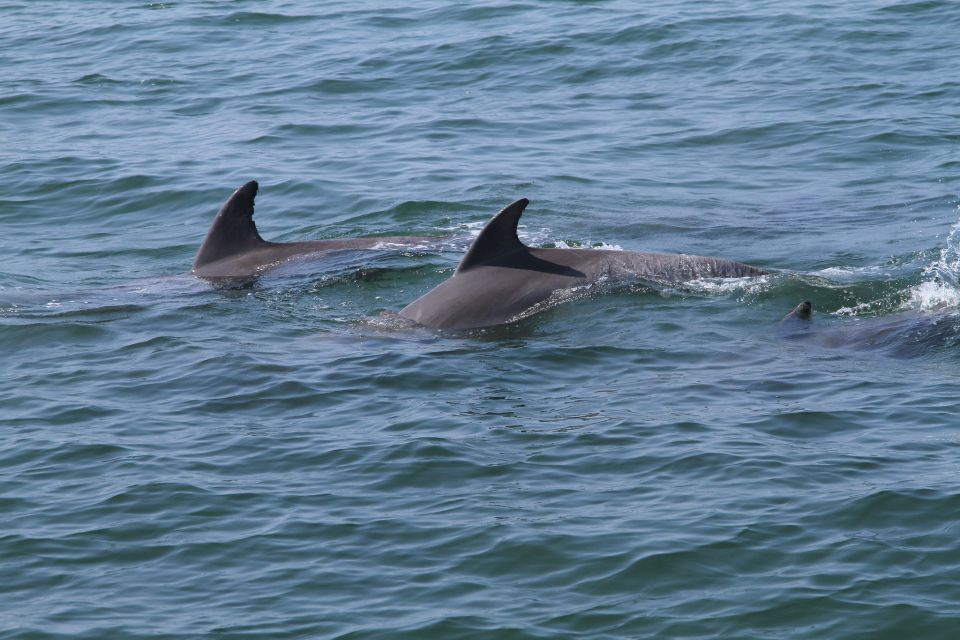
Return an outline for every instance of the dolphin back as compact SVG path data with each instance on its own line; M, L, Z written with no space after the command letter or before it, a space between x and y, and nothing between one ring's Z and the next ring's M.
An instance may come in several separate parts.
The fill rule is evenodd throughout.
M429 327L456 329L470 329L508 322L547 300L556 293L595 282L637 279L659 282L678 283L700 278L737 278L767 274L765 270L732 260L690 255L597 250L593 249L530 248L522 243L517 236L518 222L528 203L528 199L520 199L504 208L489 221L469 248L452 276L399 311L400 316Z

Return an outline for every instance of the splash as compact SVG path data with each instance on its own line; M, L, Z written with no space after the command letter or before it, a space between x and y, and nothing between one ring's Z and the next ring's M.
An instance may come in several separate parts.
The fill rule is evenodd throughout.
M902 304L903 309L912 310L934 311L960 307L960 292L955 285L934 279L916 285L909 291L909 295Z
M921 276L923 281L911 288L902 305L904 309L929 311L960 307L960 288L958 284L960 273L960 220L951 229L947 237L945 245L941 250L939 257L924 269Z

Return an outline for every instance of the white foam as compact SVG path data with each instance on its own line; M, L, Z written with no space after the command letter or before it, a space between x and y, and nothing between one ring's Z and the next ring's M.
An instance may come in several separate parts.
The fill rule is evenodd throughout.
M427 243L417 244L403 243L397 242L381 241L374 244L370 249L377 250L393 250L397 249L415 251L426 251L432 248Z
M572 245L562 240L556 240L551 243L557 248L565 249L586 248L597 250L614 251L623 251L623 247L619 245L609 244L604 242L579 244L574 244Z
M842 316L857 316L864 313L872 313L874 310L874 306L878 302L866 302L847 307L842 307L836 310L833 315Z
M591 248L599 250L614 251L621 251L625 250L619 245L609 244L601 241L601 242L597 244L591 245Z
M885 275L889 272L885 267L879 266L863 266L859 267L845 266L838 266L834 267L828 267L818 271L810 272L810 275L823 277L833 280L847 281L848 282L861 280L864 275Z
M466 231L474 235L478 234L481 229L486 225L488 221L479 221L460 223L455 224L451 226L441 226L437 227L439 231L456 232Z
M767 289L769 285L769 276L764 276L733 278L700 278L683 283L683 287L694 292L714 294L725 294L739 292L754 294L761 292Z

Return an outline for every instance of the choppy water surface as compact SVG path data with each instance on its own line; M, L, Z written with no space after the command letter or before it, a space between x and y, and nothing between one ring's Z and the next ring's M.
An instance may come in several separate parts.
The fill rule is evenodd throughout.
M958 4L946 1L837 3L631 2L321 3L241 2L8 2L0 7L0 252L0 576L0 636L7 638L956 638L960 630L960 432L957 427L960 320ZM520 236L539 246L599 246L723 256L776 271L759 280L578 292L573 300L506 327L459 335L396 327L383 312L395 311L450 275L470 238L493 212L518 197L531 198ZM262 182L256 213L262 235L276 240L398 234L450 236L443 249L351 255L276 272L249 288L218 290L189 276L190 262L218 206L249 178ZM777 323L802 298L814 301L814 325L795 331Z

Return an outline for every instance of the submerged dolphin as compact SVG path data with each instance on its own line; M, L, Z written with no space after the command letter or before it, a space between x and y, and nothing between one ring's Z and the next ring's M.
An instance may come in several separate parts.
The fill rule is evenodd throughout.
M401 310L399 315L422 325L435 328L468 329L506 323L557 292L602 280L644 280L661 283L676 283L702 278L735 278L764 275L765 270L731 260L687 255L582 249L539 249L525 246L517 236L518 222L529 201L521 199L504 208L483 229L465 254L453 276Z
M335 251L381 249L400 247L422 246L429 238L408 236L353 238L278 243L265 241L259 234L253 219L255 197L258 190L258 183L251 180L235 191L218 212L195 259L192 272L197 277L211 280L252 278L289 260L306 257L312 257Z
M804 301L797 305L780 323L780 331L786 339L806 341L820 347L880 351L892 356L909 358L922 355L932 350L960 346L960 313L955 309L932 312L907 311L887 316L858 318L839 324L815 326L811 301Z

